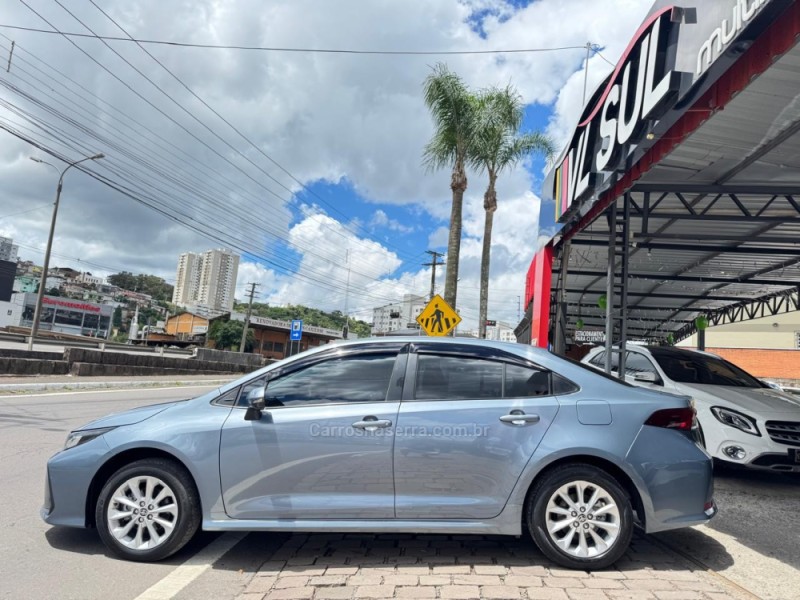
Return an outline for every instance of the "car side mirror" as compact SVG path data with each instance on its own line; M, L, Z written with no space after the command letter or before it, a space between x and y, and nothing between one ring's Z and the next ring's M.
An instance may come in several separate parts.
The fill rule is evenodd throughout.
M638 382L649 383L655 384L659 382L659 379L656 373L644 371L635 373L634 380Z
M245 420L259 420L266 405L265 398L266 390L266 386L260 386L249 391L247 395L247 399L248 407L245 416Z

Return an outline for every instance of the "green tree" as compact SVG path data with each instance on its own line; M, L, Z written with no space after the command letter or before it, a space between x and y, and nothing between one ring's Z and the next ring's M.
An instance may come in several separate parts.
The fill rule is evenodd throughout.
M429 171L451 167L451 181L450 186L452 194L444 298L451 308L456 309L458 275L461 239L463 196L468 184L465 166L469 156L473 135L476 99L468 90L459 76L449 70L446 65L440 63L433 67L433 71L426 79L423 85L424 100L434 121L434 135L424 149L423 161Z
M61 296L61 293L59 288L58 287L54 287L47 291L47 295L54 296Z
M112 320L112 324L114 327L121 328L122 326L122 310L120 306L117 306L113 313Z
M534 152L549 156L554 153L554 143L548 136L537 132L519 134L524 112L522 98L511 85L504 88L491 88L477 94L473 139L469 152L469 165L480 171L485 171L488 176L488 185L484 195L485 218L480 277L479 322L479 338L485 338L488 306L488 292L493 218L497 208L496 182L501 172L517 164L522 159Z
M208 339L213 340L217 349L224 350L238 349L241 340L244 323L242 321L218 319L212 322L207 333ZM254 346L255 341L252 329L249 329L247 335L244 351L251 352Z

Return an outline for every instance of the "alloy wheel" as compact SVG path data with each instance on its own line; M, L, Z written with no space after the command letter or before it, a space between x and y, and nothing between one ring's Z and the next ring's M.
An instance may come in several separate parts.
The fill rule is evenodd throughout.
M549 537L564 553L577 558L594 558L602 556L611 550L619 537L620 531L620 510L609 492L597 484L585 481L573 481L561 486L551 495L546 508L546 526Z
M113 494L107 510L107 522L108 530L119 543L132 550L149 550L160 546L168 540L175 529L179 512L176 496L172 489L162 479L151 476L136 476L127 480L118 487Z

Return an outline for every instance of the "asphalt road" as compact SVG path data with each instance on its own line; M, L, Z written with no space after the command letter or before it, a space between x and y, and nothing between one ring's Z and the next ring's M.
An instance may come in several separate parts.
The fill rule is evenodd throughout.
M235 598L247 585L247 575L257 569L288 537L280 534L199 534L189 546L168 561L154 565L121 561L108 557L95 532L48 527L37 515L42 501L45 466L48 457L62 447L67 432L101 415L137 406L198 395L208 388L183 388L91 391L33 395L0 396L0 481L2 485L0 520L0 599L53 598L143 600L150 598ZM796 551L800 532L800 477L777 474L726 470L719 471L716 486L720 513L709 527L660 534L655 539L681 552L683 556L715 571L764 598L789 598L798 587L791 581L800 582L800 554Z

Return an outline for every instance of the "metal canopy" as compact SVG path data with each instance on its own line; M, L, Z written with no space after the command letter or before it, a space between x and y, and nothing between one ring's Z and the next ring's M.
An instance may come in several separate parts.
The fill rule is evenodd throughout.
M626 336L664 342L669 335L677 341L695 332L694 317L706 314L711 324L732 322L800 309L800 134L800 48L794 46L659 162L653 166L624 194L577 232L568 225L557 242L553 276L554 304L565 301L565 332L575 332L579 318L587 329L602 330L612 320L616 320L615 342ZM607 313L597 304L601 295L616 296L618 304ZM569 256L561 298L562 256ZM629 223L624 229L618 225L620 214L629 214ZM626 311L619 307L619 297L627 294ZM624 283L618 279L624 267L628 275ZM619 236L627 228L627 243ZM610 272L613 286L607 285Z

